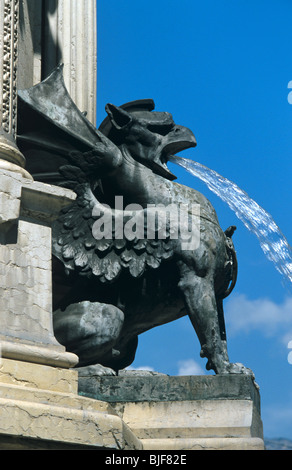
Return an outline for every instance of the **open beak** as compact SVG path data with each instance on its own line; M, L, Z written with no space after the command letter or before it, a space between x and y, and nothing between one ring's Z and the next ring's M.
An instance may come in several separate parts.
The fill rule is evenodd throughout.
M194 134L187 128L182 126L175 126L173 130L165 137L165 142L163 146L161 154L156 157L152 163L154 167L155 172L163 177L172 181L177 178L167 167L167 163L171 156L172 156L176 153L196 146L197 144Z

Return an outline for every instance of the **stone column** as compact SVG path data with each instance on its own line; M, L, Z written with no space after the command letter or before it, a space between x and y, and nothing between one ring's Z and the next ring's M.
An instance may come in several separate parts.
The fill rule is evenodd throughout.
M71 97L77 106L82 112L86 111L88 119L95 125L96 121L96 9L96 0L44 0L45 12L45 20L43 36L42 59L42 78L47 77L57 65L64 62L64 80Z
M42 40L43 18L43 0L20 0L19 13L18 63L17 74L17 86L18 90L27 89L42 81Z
M26 177L31 179L29 173L24 170L25 163L25 159L17 147L15 142L16 130L17 104L17 68L18 46L19 0L2 0L0 4L0 105L0 170L3 169L19 173Z
M63 206L70 203L75 196L72 192L35 182L29 173L24 169L25 159L15 143L17 120L18 44L20 4L24 8L24 2L19 0L1 0L0 7L0 210L0 351L2 358L67 368L74 366L79 361L76 356L66 352L64 347L59 344L54 336L52 321L52 295L51 278L52 274L51 259L51 224Z

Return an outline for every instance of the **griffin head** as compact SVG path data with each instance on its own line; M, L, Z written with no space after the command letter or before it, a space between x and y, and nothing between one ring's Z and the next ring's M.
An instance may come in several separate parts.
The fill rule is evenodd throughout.
M171 114L164 112L153 112L154 106L153 100L140 100L127 103L119 107L112 104L107 104L106 109L108 116L103 122L99 128L99 130L118 146L126 146L132 157L139 162L150 168L156 173L170 180L176 179L176 176L169 171L167 163L171 155L188 148L196 146L196 139L192 132L187 128L183 126L176 125Z

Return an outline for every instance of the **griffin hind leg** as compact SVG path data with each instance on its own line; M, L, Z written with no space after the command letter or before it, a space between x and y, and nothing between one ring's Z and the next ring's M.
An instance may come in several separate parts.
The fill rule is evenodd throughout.
M179 283L179 286L183 294L190 319L198 336L201 346L201 357L206 357L208 360L206 368L214 370L216 374L242 373L250 375L253 375L252 371L241 364L236 364L230 363L227 351L227 346L222 304L217 303L214 290L214 286L210 276L202 277L198 276L194 271L186 270Z
M112 305L95 302L83 301L78 303L69 305L64 311L58 309L54 314L54 327L55 335L58 341L65 346L68 351L73 352L79 356L79 367L95 364L105 364L110 358L120 353L114 349L120 334L124 321L124 314L120 309Z

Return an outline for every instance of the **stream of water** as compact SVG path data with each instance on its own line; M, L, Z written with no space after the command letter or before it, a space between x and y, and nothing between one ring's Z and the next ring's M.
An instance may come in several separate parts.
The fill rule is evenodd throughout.
M170 161L179 165L184 168L193 175L203 181L209 189L225 202L234 211L236 215L251 232L258 238L261 248L268 259L273 262L277 270L283 275L285 280L288 281L288 286L292 289L292 249L287 240L269 213L268 213L252 199L248 195L248 194L231 181L225 178L216 172L197 162L184 158L173 156Z

